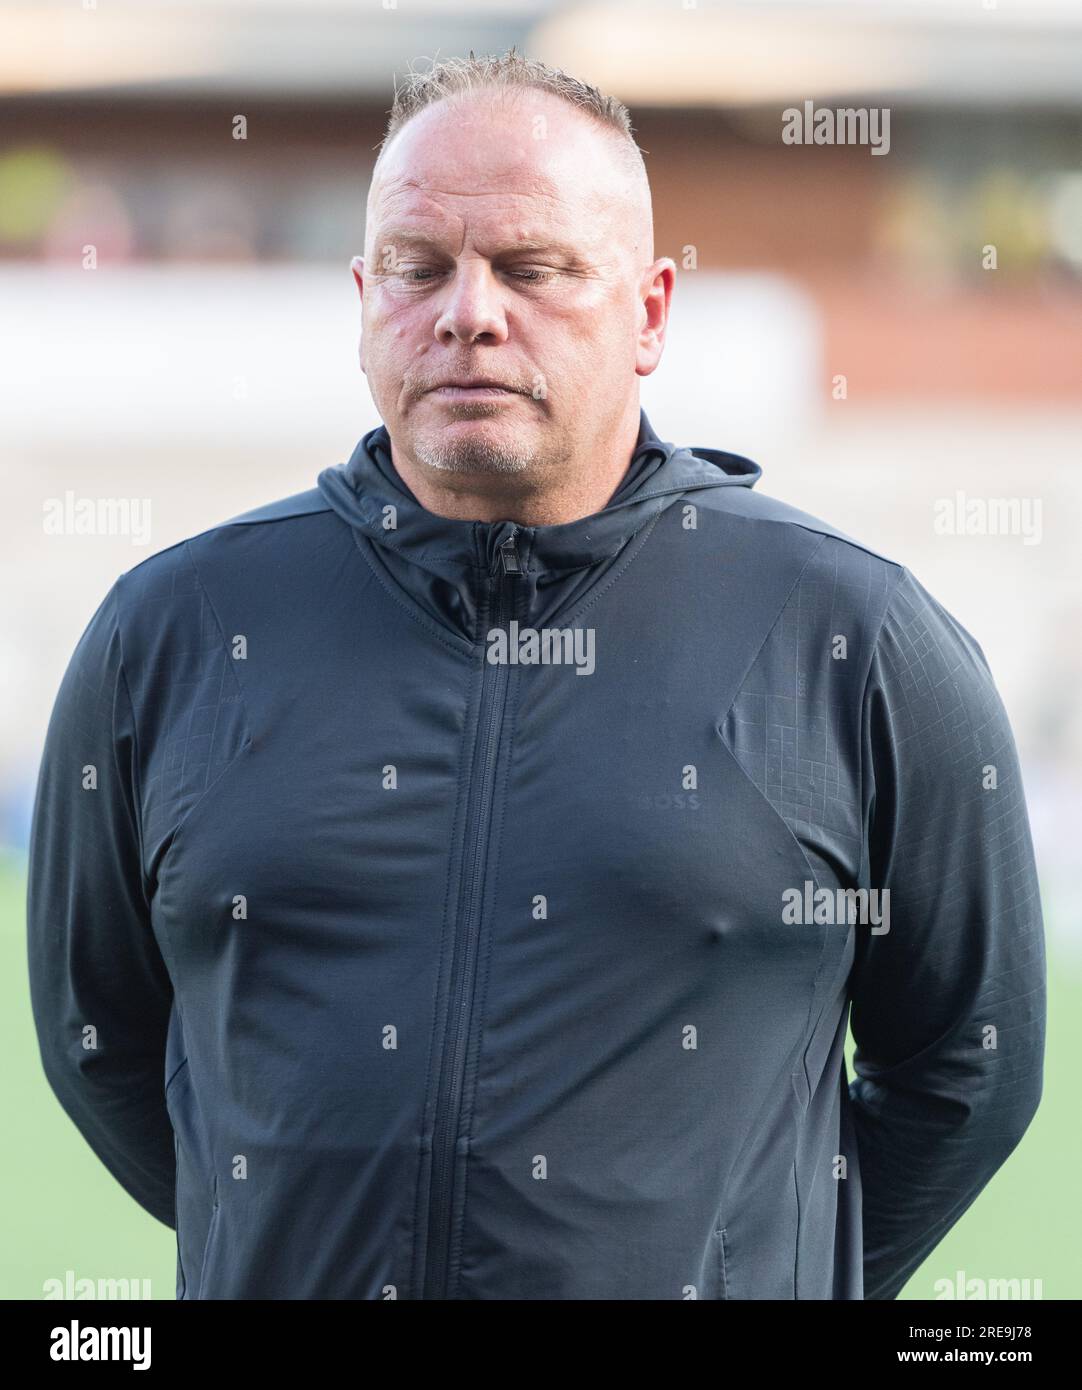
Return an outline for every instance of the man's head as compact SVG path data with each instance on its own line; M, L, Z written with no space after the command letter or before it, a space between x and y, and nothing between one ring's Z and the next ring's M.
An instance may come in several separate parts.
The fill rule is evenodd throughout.
M369 190L365 256L352 264L362 300L361 365L396 452L430 468L471 476L516 473L523 486L538 486L566 464L633 432L639 415L638 377L651 373L660 359L675 267L671 259L654 260L650 189L626 108L583 84L513 52L500 58L444 61L399 88ZM500 394L468 395L445 385L491 380L510 388Z

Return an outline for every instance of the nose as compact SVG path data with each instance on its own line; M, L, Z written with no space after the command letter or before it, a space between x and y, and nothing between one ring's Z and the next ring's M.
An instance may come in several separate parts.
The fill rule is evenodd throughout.
M441 297L440 311L434 329L436 340L444 345L452 338L464 343L471 343L479 340L491 343L503 342L507 336L507 324L501 300L501 288L487 262L478 258L460 263Z

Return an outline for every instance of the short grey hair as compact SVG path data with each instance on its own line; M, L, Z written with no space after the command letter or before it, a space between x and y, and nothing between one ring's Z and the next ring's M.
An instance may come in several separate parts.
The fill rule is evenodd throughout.
M518 53L514 47L502 54L477 57L471 49L467 58L454 57L433 61L431 68L419 72L411 67L400 84L396 78L393 102L380 150L381 156L397 133L422 109L444 99L464 97L493 89L506 94L530 90L541 91L564 100L622 139L626 172L633 178L646 178L642 152L634 138L629 108L616 99L556 68Z

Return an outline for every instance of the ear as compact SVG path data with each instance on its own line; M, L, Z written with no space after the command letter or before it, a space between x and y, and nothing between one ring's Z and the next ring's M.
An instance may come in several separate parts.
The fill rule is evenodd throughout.
M644 272L641 286L643 310L643 320L637 344L636 374L646 377L656 369L663 351L675 278L676 266L672 258L659 258Z
M358 256L351 259L351 269L363 307L363 287L364 261L362 257ZM359 364L361 371L366 374L365 363L363 326L358 346Z

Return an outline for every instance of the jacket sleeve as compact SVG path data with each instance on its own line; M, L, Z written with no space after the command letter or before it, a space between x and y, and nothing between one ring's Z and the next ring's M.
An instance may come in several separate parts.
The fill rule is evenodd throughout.
M889 929L876 934L862 925L851 980L855 1078L850 1085L862 1187L865 1299L893 1299L1014 1150L1041 1098L1045 1026L1045 947L1038 883L1017 753L1008 720L979 644L905 569L891 596L870 665L862 715L866 866L870 887L889 890Z
M29 977L33 1015L45 1075L61 1104L99 1158L133 1198L166 1225L174 1227L175 1150L173 1132L164 1101L165 1044L172 999L171 983L153 934L142 869L135 724L123 668L118 617L118 580L92 617L67 668L51 715L38 777L31 827L27 900Z

